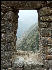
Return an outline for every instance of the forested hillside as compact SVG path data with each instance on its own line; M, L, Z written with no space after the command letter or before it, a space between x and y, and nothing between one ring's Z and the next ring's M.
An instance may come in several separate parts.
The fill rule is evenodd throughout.
M28 30L28 31L23 34L22 38L18 39L16 43L17 47L17 50L29 51L33 51L34 52L39 49L38 44L38 37L39 39L38 30L38 25L32 25Z

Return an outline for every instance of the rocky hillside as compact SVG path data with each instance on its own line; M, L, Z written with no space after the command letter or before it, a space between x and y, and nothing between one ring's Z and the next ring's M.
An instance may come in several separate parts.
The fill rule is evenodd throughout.
M28 31L23 34L22 38L19 38L16 43L17 49L17 50L30 51L36 52L34 51L39 49L38 46L38 36L39 38L38 31L38 25L32 25L29 29Z

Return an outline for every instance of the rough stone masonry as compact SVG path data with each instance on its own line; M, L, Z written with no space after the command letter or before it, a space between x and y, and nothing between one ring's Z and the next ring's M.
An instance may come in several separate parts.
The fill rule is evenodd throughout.
M18 24L18 14L19 10L27 10L25 9L30 10L37 10L38 12L38 18L39 24L38 22L39 30L38 28L39 32L39 47L41 50L40 49L42 57L44 65L43 67L42 65L43 69L44 70L52 70L52 49L51 51L52 47L52 1L1 1L1 70L26 70L22 68L20 68L16 69L18 68L13 68L14 66L12 64L13 59L12 61L12 54L13 56L15 51L16 53L16 35ZM36 70L40 70L40 66L39 65L39 69L35 69ZM34 70L34 69L30 69L32 70ZM28 70L29 70L29 69L25 69Z

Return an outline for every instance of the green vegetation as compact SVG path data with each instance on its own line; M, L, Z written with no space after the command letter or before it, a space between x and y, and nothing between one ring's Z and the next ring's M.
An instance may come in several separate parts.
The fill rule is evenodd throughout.
M17 50L20 50L18 49L25 51L31 51L36 52L34 51L39 50L38 42L39 43L38 41L39 37L38 30L38 26L36 25L32 25L29 29L25 34L23 37L22 41L20 43L17 47Z

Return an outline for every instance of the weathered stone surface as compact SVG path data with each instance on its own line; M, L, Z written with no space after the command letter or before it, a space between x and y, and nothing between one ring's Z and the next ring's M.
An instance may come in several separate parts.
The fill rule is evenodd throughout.
M48 55L52 55L52 47L49 48L49 46L47 51Z
M46 59L48 60L52 60L52 55L46 55Z
M13 24L18 22L15 22L15 20L16 16L15 18L16 15L11 11L8 12L3 15L2 13L2 15L1 28L1 33L2 31L1 38L1 51L2 49L1 55L2 53L1 58L1 67L5 69L8 69L8 67L11 67L11 63L10 59L12 58L13 52L13 51L17 49L15 49L15 44L14 44L16 40L15 34L14 33L15 29L13 29L15 24ZM2 9L3 13L4 11L7 12L5 11L7 8L3 11ZM17 28L17 25L16 26ZM16 31L17 31L17 30L16 29ZM4 52L4 53L3 54L3 52Z
M52 22L40 22L39 27L42 28L52 28Z
M12 70L12 68L8 68L8 70Z
M1 33L6 33L6 30L5 29L1 29Z
M52 13L52 8L50 7L44 7L42 9L41 7L39 14L41 15L39 16L51 15Z
M1 7L2 12L5 13L5 12L12 11L12 8L9 6L8 8L6 5L2 4Z
M14 62L13 64L15 64L12 66L16 67L20 67L18 68L23 67L24 63L24 58L22 57L17 57Z
M46 38L42 37L41 38L41 42L44 47L49 46L47 47L51 46L50 47L52 46L52 41L51 37L44 37Z
M51 8L52 4L52 1L47 1L49 2L45 1L47 2L43 1L37 1L39 2L35 1L29 1L31 2L27 1L22 1L24 2L20 1L14 1L16 2L12 1L11 2L9 1L4 1L6 2L2 1L2 4L8 7L10 6L10 7L18 9L36 9L46 6L50 6Z
M5 40L5 36L4 32L1 36L1 41L7 41Z
M40 21L46 21L50 22L51 21L52 23L52 16L42 16L41 18L40 16Z
M48 60L49 65L52 67L52 60Z
M9 2L11 1L6 1L8 2L4 1L6 2L2 1L2 4L8 7L10 6L11 7L18 9L30 9L34 8L35 9L40 8L40 7L45 5L47 3L43 1L42 2L40 1L36 2L38 1L29 1L31 2L27 1L22 1L24 2L20 1L14 1L16 2L13 1Z
M1 63L1 67L6 68L11 67L11 65L10 61L5 60L3 61L2 59ZM2 64L3 64L3 65L2 66Z
M49 28L41 28L40 31L41 36L44 37L51 37L51 29Z

